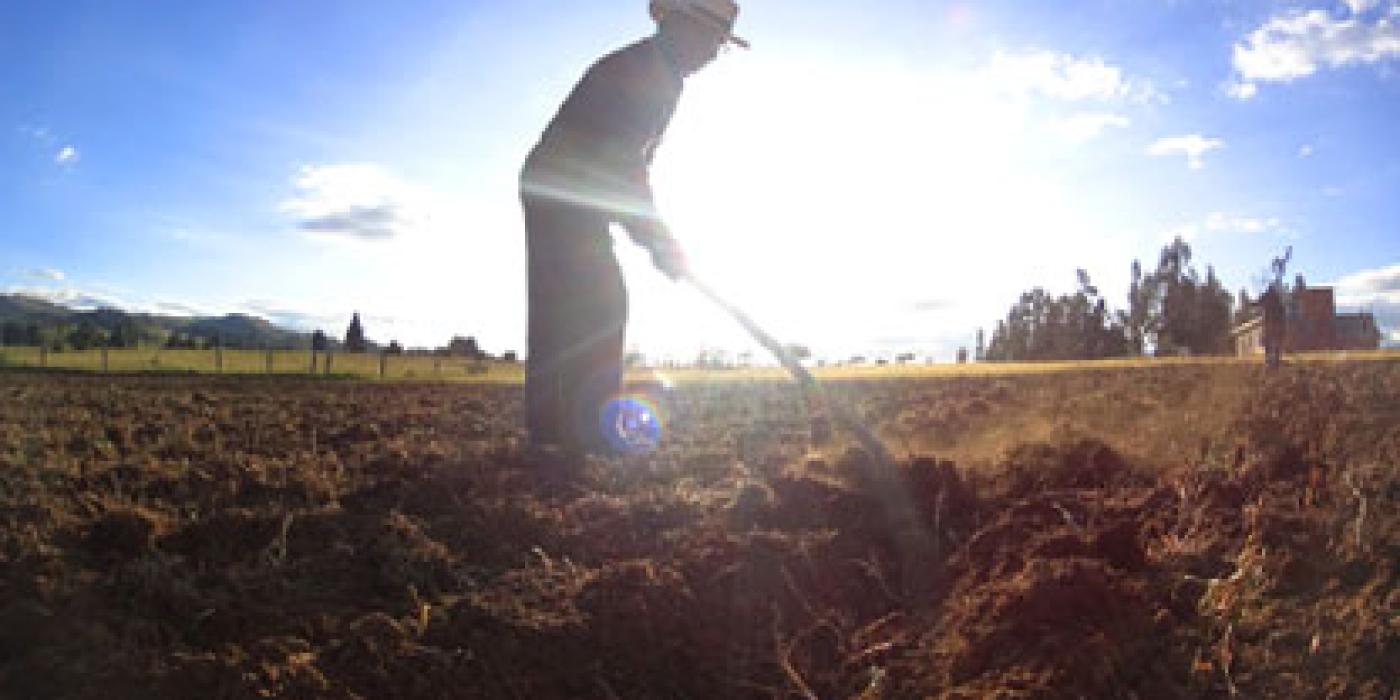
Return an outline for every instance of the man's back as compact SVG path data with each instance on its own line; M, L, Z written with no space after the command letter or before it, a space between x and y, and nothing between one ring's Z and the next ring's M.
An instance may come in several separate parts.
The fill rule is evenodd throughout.
M633 213L650 205L647 169L659 140L670 121L681 92L682 79L667 62L667 57L653 36L609 54L593 65L570 93L527 158L521 182L527 195L550 198L591 208Z

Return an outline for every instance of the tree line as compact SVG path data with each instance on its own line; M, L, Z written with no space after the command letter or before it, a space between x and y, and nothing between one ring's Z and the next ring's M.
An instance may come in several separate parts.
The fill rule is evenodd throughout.
M54 307L27 319L18 313L0 321L0 346L41 347L51 352L82 351L100 348L122 349L143 347L150 348L208 350L212 349L305 350L309 348L317 352L428 354L484 360L490 357L472 336L453 336L445 345L434 348L405 349L396 339L383 346L369 339L358 312L354 313L343 337L337 337L320 330L309 333L298 333L277 327L263 319L234 315L217 318L182 319L140 314L130 314L113 308L87 312L70 312ZM500 354L501 360L514 361L516 353L509 351Z
M1024 293L994 329L989 343L983 346L983 332L978 332L977 359L989 361L1026 361L1095 359L1152 354L1160 356L1227 354L1232 348L1230 332L1235 315L1234 301L1209 264L1202 276L1193 263L1191 246L1180 237L1163 247L1155 269L1146 272L1138 260L1132 262L1125 308L1113 309L1083 269L1077 271L1078 285L1073 293L1054 296L1039 286Z

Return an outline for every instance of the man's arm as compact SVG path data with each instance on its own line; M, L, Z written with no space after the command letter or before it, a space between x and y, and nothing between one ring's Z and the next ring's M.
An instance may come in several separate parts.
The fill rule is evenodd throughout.
M566 161L562 166L575 170L584 184L586 204L605 211L625 229L634 242L650 250L659 268L671 275L683 266L683 255L658 211L649 178L650 164L657 140L674 105L674 94L660 93L647 57L632 48L607 56L590 69L563 107L550 137L556 140Z

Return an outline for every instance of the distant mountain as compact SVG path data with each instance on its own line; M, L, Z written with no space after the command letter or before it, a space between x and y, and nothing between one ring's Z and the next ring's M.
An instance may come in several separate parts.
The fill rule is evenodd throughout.
M289 349L310 348L311 334L282 328L264 319L242 314L232 314L216 317L183 317L129 312L111 308L79 310L27 295L0 294L0 323L4 327L5 342L16 343L12 335L26 338L37 332L51 343L55 341L75 347L90 345L96 337L117 345L169 343L194 346L207 346L217 342L226 347Z
M73 310L48 301L24 295L12 294L0 294L0 322L11 320L24 321L56 320L69 317L73 314Z

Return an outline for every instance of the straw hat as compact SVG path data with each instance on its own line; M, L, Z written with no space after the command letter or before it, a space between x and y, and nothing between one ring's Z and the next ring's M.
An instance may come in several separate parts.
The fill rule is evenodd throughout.
M744 48L749 48L749 42L731 33L740 11L738 5L732 0L650 0L649 8L652 18L658 22L669 12L680 12L699 20L720 32L724 40Z

